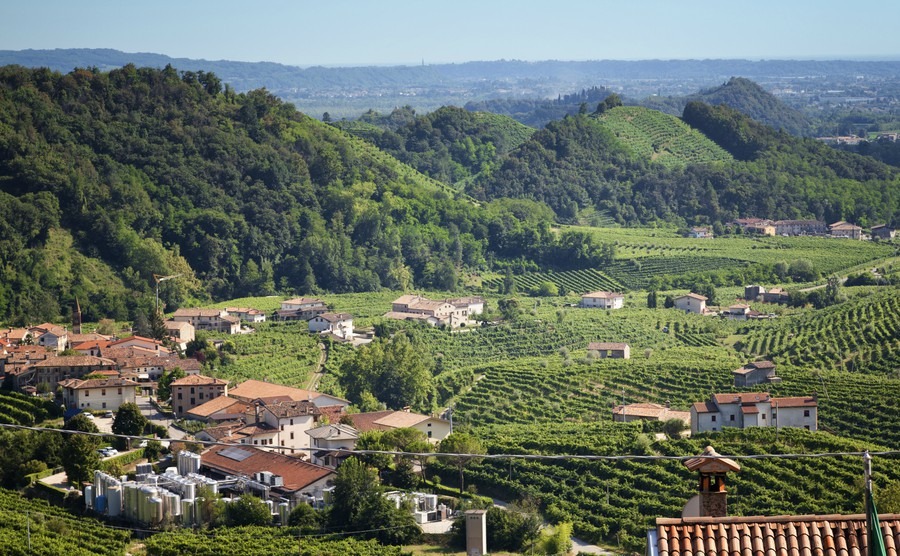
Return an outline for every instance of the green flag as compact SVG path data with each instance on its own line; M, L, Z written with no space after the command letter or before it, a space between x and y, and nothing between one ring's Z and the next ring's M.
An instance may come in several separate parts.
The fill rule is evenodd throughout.
M873 496L871 490L867 490L867 526L868 548L867 552L868 556L886 556L886 551L884 539Z

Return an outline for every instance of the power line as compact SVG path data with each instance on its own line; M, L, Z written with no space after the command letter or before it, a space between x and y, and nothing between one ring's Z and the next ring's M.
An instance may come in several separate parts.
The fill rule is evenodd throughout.
M492 454L423 452L411 452L384 450L334 449L330 451L345 455L383 455L420 458L427 457L496 460L512 459L562 461L569 460L580 461L635 461L639 462L668 461L683 461L696 458L745 460L764 459L809 459L847 457L862 457L867 453L873 457L891 457L900 456L900 450L804 453L728 455L686 455L682 456L625 454L614 455L556 454L514 454L510 453ZM51 428L9 424L0 424L0 428L41 432L54 432L64 434L76 434L106 438L112 437L143 441L154 440L147 437L110 433L77 431ZM216 441L165 439L171 442L180 442L211 446L245 447L262 448L254 445ZM285 451L293 448L277 446L265 446L266 450Z

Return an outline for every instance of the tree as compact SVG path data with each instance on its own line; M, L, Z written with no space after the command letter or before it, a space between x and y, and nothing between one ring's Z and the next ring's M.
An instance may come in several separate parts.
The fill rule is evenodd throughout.
M479 439L467 433L459 432L453 432L441 441L439 447L439 452L446 454L458 454L447 459L459 470L459 490L461 495L464 490L464 469L469 466L479 462L481 458L469 454L481 455L486 453L484 446Z
M97 450L100 444L99 437L80 434L67 434L61 452L62 465L70 483L78 484L92 479L94 470L100 467L100 460ZM95 424L81 413L80 413L65 423L64 430L96 433L99 432Z
M302 534L311 532L319 529L321 525L321 520L322 514L310 505L305 503L299 503L290 513L288 517L288 525L292 527L298 527Z
M664 300L664 308L671 308L675 305L673 296L671 295L667 295Z
M432 377L433 362L424 346L415 345L406 334L398 334L390 339L379 339L361 348L341 365L341 383L349 399L355 403L361 403L365 398L365 393L369 392L390 408L397 409L409 406L425 411L430 411L434 396Z
M542 281L539 285L532 289L531 293L535 296L544 297L555 297L559 295L559 291L558 287L554 282L550 281Z
M171 396L171 392L170 387L171 383L181 378L187 376L184 370L179 367L175 367L169 371L163 373L158 382L157 399L163 401L168 400Z
M356 532L365 538L374 538L383 544L407 544L418 536L419 530L414 521L412 513L406 508L398 508L389 500L383 496L376 472L354 457L350 457L338 469L334 484L333 503L327 514L327 528L340 532Z
M501 293L508 295L512 295L515 294L517 289L515 280L512 273L512 269L507 266L504 276L501 289Z
M658 305L658 295L655 290L651 290L648 294L647 299L647 306L652 309L656 309Z
M573 544L571 539L573 527L572 522L561 522L555 526L553 533L544 539L544 550L546 554L567 554L571 551Z
M272 515L267 506L259 497L244 494L238 499L226 504L224 513L225 523L228 526L250 526L254 525L261 526L270 524L272 520Z
M130 436L140 436L144 431L148 421L139 408L135 403L128 402L121 405L116 413L111 429L114 434L120 434ZM128 439L127 443L130 448L131 439Z
M504 320L510 321L514 321L518 319L521 313L521 312L518 300L514 298L510 298L506 299L502 299L498 300L498 307Z

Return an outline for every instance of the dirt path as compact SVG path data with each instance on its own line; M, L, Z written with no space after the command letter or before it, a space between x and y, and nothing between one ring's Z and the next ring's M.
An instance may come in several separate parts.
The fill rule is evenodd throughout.
M320 380L324 374L324 366L327 356L327 352L324 343L319 343L318 345L320 352L318 361L316 367L308 384L307 385L306 389L310 391L316 391Z

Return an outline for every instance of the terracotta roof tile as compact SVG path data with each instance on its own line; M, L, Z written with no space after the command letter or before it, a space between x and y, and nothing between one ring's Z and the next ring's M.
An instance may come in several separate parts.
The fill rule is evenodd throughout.
M246 401L252 401L261 398L280 396L286 396L292 400L308 400L312 395L309 391L301 389L255 380L248 380L229 390L229 396L236 398L240 398Z
M299 491L316 482L334 475L332 470L305 462L299 459L243 445L237 446L216 446L201 454L201 466L211 469L223 474L252 476L256 472L268 471L283 478L284 484L283 490L290 492ZM240 450L239 455L240 460L221 454L227 450Z
M808 554L863 555L867 552L866 520L863 514L851 515L787 516L764 517L684 518L677 519L659 518L656 523L656 543L659 556L684 556L698 554L749 554L788 556ZM900 543L900 514L883 514L879 515L887 556L899 556L897 548Z
M224 385L228 384L228 381L212 377L201 375L189 375L172 382L169 386L184 386L207 385Z
M601 291L596 291L583 294L581 297L584 298L612 299L624 297L624 294L615 292Z
M220 396L210 400L187 411L188 415L196 417L208 417L217 412L225 410L232 414L244 414L250 407L248 403L226 396Z
M624 343L596 342L590 342L588 345L588 351L594 351L617 350L624 350L628 348L628 344Z

